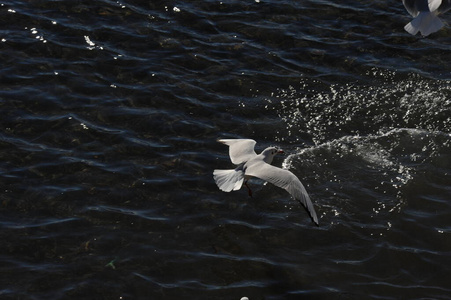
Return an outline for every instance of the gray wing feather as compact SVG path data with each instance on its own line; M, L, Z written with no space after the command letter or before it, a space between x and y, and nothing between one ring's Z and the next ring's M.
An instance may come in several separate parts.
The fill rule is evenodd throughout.
M318 219L314 208L311 200L305 188L301 182L292 172L261 162L262 163L255 164L249 167L245 170L245 174L248 175L260 178L288 191L291 196L302 203L302 204L307 210L314 222L318 225Z

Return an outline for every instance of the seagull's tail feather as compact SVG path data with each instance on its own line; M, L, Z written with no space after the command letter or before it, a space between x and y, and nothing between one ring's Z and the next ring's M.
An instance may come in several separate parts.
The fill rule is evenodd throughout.
M404 28L409 34L416 35L419 31L424 37L439 30L444 26L443 22L438 18L435 12L420 12L417 17L414 18L411 22L407 24Z
M214 169L213 176L215 181L220 190L227 192L229 192L233 190L239 190L242 186L244 179L244 172L241 170L236 169L224 170L220 170L216 169L215 171Z

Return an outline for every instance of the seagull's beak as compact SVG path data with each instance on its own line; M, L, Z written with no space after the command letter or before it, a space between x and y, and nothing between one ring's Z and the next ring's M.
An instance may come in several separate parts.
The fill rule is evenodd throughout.
M281 149L279 149L277 153L280 154L285 154L283 150Z

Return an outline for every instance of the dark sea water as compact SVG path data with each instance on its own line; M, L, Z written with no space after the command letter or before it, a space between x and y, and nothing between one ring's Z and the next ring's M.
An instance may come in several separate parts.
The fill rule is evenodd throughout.
M448 26L426 38L408 35L402 27L411 20L401 1L350 1L308 0L214 1L0 0L0 299L240 299L245 296L251 300L266 299L451 299L451 30ZM302 206L281 189L254 179L254 198L250 198L245 189L226 194L218 189L211 175L214 169L232 168L227 147L215 141L219 138L251 138L257 141L257 152L272 144L284 148L286 155L275 159L273 165L290 169L305 184L318 214L320 227L313 224ZM450 23L450 13L441 18Z

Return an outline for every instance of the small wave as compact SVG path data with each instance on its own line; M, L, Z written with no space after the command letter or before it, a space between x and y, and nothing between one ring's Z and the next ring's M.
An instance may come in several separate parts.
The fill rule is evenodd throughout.
M76 218L70 217L72 218L65 218L61 219L57 218L42 219L32 222L2 221L1 223L2 227L13 229L14 229L37 228L55 225L59 225L64 223L77 221L81 219L77 218Z

